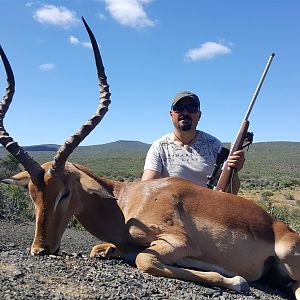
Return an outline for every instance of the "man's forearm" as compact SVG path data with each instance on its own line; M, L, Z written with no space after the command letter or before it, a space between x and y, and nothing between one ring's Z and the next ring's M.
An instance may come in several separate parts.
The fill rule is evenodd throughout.
M159 172L151 170L144 170L144 172L142 176L141 181L145 181L153 179L156 179L161 177L161 174Z

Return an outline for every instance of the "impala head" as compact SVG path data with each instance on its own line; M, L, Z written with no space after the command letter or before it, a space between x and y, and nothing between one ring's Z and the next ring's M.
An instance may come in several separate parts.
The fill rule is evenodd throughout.
M100 90L100 100L96 111L92 117L73 135L60 147L52 161L41 165L28 155L21 146L10 137L3 124L3 120L12 100L15 88L14 76L8 60L1 46L0 47L0 53L7 76L7 84L6 93L0 105L0 142L24 167L24 171L8 179L3 180L4 183L14 184L28 188L31 197L35 205L36 219L35 237L31 249L31 254L51 254L57 252L59 248L62 235L72 215L76 210L76 198L78 198L80 193L78 181L81 179L74 172L70 173L70 169L75 167L66 161L74 150L84 139L99 123L107 111L110 103L110 98L109 87L97 43L93 34L83 18L82 18L92 44L98 75Z

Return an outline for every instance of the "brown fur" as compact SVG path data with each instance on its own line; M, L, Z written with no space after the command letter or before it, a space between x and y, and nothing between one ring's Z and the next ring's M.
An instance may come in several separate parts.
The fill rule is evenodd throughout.
M36 207L36 229L35 236L31 249L31 254L54 253L59 249L61 237L71 216L75 215L82 225L93 235L109 243L95 246L91 253L92 257L101 254L134 255L137 267L141 270L157 276L162 276L194 281L246 292L249 288L246 281L253 281L258 279L273 266L277 265L281 272L295 282L293 286L297 299L299 299L300 261L300 236L284 224L273 219L262 209L252 202L236 195L209 190L184 179L174 178L157 179L144 182L127 183L114 181L99 177L83 166L67 163L64 174L60 176L53 176L47 171L51 163L47 163L42 166L45 171L42 180L44 184L37 186L32 183L27 172L20 173L5 182L23 185L28 184L30 194Z

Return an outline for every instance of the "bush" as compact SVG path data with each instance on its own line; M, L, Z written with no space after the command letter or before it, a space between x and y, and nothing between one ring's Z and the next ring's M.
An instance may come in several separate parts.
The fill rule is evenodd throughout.
M292 194L288 193L289 194L284 194L285 199L288 200L295 200L294 194L293 196Z
M34 220L34 206L30 198L26 192L21 188L17 186L11 185L7 185L0 183L0 218L4 219L15 220ZM0 160L0 180L10 177L21 171L19 163L12 155L9 155L4 158Z
M291 178L287 178L289 179L284 179L283 178L282 183L284 187L291 187L299 185L299 180Z
M3 179L8 178L12 176L21 171L21 169L19 166L19 162L11 155L9 155L4 158L5 159L0 159L0 181Z
M34 206L30 198L25 191L21 188L17 186L11 185L0 184L0 218L2 219L17 220L21 221L22 220L28 220L33 221L35 217L34 216Z
M300 185L300 180L297 178L293 178L292 176L288 178L285 175L281 176L266 177L258 178L254 176L252 176L241 174L240 176L241 182L241 186L245 189L251 190L256 189L267 189L277 191L285 188L294 189Z
M78 230L84 230L84 228L74 216L72 216L72 217L68 224L68 228L74 228Z
M269 199L263 202L261 201L257 203L262 207L274 218L278 220L282 221L291 227L291 228L299 233L300 231L300 209L296 208L289 207L283 206L277 206Z
M272 195L273 197L273 192L267 191L265 191L261 193L261 200L264 201L270 200L269 199Z

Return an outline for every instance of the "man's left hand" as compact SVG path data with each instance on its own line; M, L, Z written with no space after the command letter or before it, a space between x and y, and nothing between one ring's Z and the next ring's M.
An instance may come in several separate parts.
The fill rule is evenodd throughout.
M243 167L245 160L245 156L243 151L241 150L237 150L239 151L235 151L232 155L228 157L227 162L227 166L234 168L238 171L240 171Z

